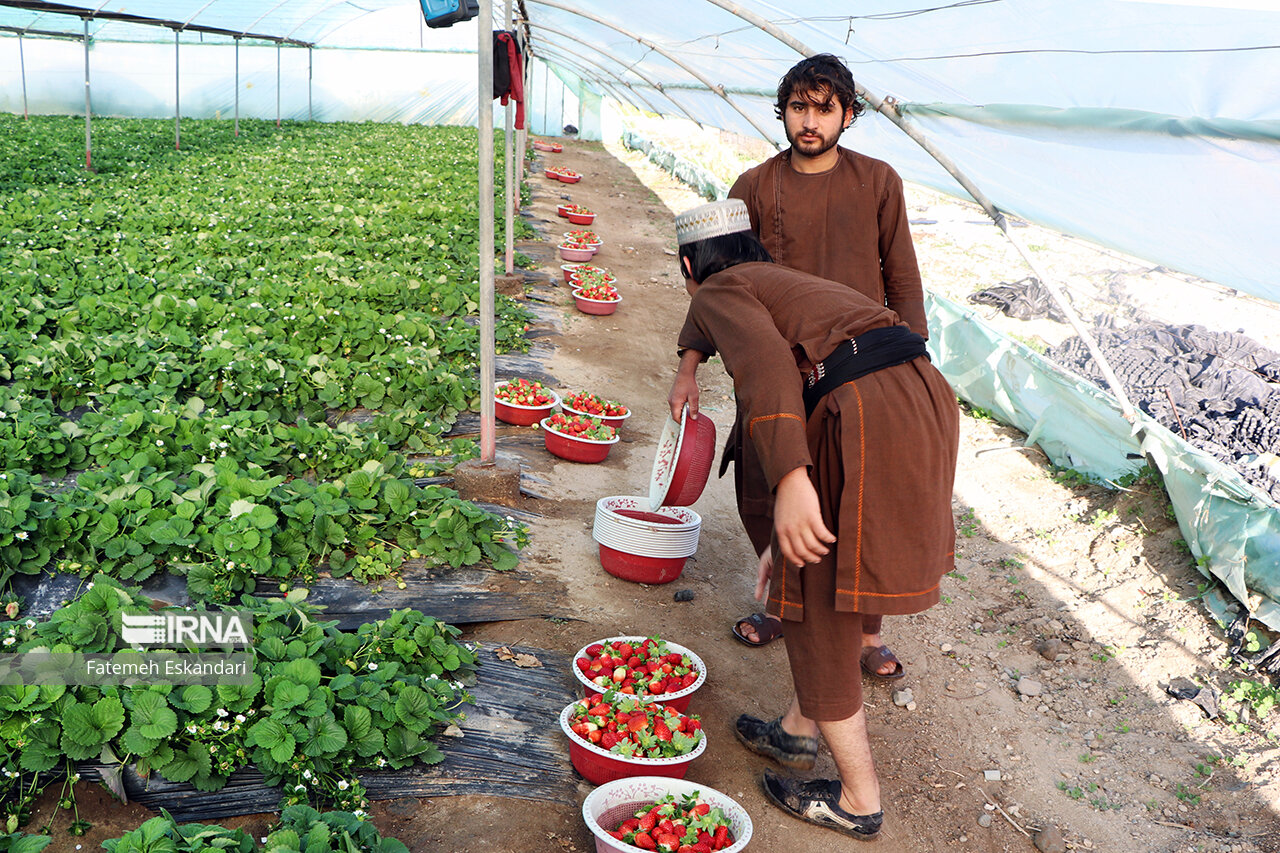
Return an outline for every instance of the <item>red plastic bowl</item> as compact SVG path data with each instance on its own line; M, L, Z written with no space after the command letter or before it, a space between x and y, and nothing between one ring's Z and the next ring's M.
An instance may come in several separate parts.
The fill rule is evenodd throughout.
M662 506L689 506L699 498L709 477L715 454L715 425L706 414L695 419L689 418L686 406L679 424L669 418L659 442L651 475L650 504L653 509Z
M671 651L686 655L691 659L699 677L694 684L681 690L663 694L650 694L643 697L647 701L653 701L683 713L689 706L692 696L707 680L707 669L702 659L688 648L666 640L666 645ZM629 636L618 636L595 641L585 645L572 656L574 663L571 668L579 683L583 686L585 698L589 699L600 694L599 690L576 665L576 659L586 656L586 649L595 643L605 643L613 641L622 641L641 644L647 637Z
M620 297L614 300L601 300L591 299L580 295L579 291L575 290L573 294L576 306L580 312L592 315L610 315L616 311L618 304L622 301Z
M559 180L559 176L558 172L554 169L548 169L544 170L545 177L552 179Z
M600 544L599 549L599 559L606 572L615 577L632 582L654 585L664 584L674 581L680 576L688 557L664 558L650 557L630 554Z
M568 213L566 216L570 223L581 225L591 225L597 214Z
M597 463L605 460L612 445L620 440L616 434L608 441L574 437L553 430L549 425L550 419L546 417L540 422L544 433L544 444L547 450L556 456L571 461L585 463Z
M582 179L581 175L577 174L569 176L561 174L556 176L559 181L566 183L573 184L578 182Z
M557 212L559 217L566 218L569 216L569 209L570 205L563 204L557 206Z
M524 426L532 425L547 417L550 413L560 402L558 394L550 388L543 388L545 392L552 397L552 401L546 405L534 407L511 403L502 400L495 397L495 415L498 420L511 425ZM497 383L500 388L507 383Z
M688 771L688 765L705 751L708 738L704 727L703 735L698 744L689 754L673 758L636 758L610 753L581 738L570 730L568 723L574 709L576 701L566 706L559 717L562 730L569 740L571 761L575 769L588 781L597 785L616 780L636 776L657 776L667 778L683 779Z

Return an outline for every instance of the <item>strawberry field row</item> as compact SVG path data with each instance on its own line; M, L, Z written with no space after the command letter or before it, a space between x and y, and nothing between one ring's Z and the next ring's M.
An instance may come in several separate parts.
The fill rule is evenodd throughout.
M138 580L162 567L186 573L197 598L222 600L253 587L254 576L289 577L323 569L372 577L394 572L409 555L466 565L488 558L510 566L523 531L441 489L416 487L405 457L465 457L469 450L441 437L476 397L477 328L466 320L477 308L475 143L472 130L371 125L284 125L243 121L239 140L220 122L188 122L181 153L166 148L163 122L121 119L95 121L95 175L79 169L74 118L0 118L0 255L7 309L0 319L0 534L0 583L13 573L38 571L59 555L66 568ZM498 349L522 348L526 312L509 299L499 299ZM325 415L359 406L381 413L368 423L329 427ZM70 489L51 489L48 478L87 470Z

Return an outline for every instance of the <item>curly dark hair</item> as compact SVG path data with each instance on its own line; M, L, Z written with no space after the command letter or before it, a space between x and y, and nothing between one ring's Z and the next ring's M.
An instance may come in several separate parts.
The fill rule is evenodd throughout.
M778 86L775 113L778 118L782 119L788 103L796 93L810 95L826 91L839 102L842 109L853 109L851 125L865 109L856 96L855 83L850 71L840 57L827 53L812 56L800 61L785 74Z

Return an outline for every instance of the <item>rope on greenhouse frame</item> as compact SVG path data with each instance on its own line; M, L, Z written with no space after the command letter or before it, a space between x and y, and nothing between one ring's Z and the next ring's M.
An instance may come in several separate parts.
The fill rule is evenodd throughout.
M949 157L938 149L909 121L899 112L893 102L872 94L861 84L856 84L856 92L879 113L896 125L950 173L991 218L1013 245L1061 309L1090 352L1117 401L1126 420L1133 424L1136 413L1121 384L1094 338L1068 301L1060 286L1048 277L1020 239L1013 234L1005 216L985 194L959 168ZM807 58L817 52L762 17L729 0L705 0L747 21Z

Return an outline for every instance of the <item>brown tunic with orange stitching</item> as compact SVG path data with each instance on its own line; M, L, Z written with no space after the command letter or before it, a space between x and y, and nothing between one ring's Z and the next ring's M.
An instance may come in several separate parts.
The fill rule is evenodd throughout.
M836 573L835 611L875 614L916 613L938 602L940 577L954 566L954 539L951 500L958 440L958 410L952 389L925 357L880 370L841 386L826 396L806 421L801 378L812 364L824 359L845 339L900 322L895 313L844 285L773 264L749 262L712 275L696 291L688 314L698 331L717 347L734 382L749 438L758 453L770 492L790 470L807 465L822 502L825 523L839 537L831 555L821 563L801 568L776 564L770 595L784 620L804 620L804 574L820 570Z

